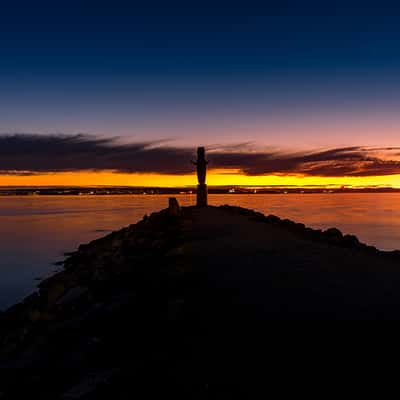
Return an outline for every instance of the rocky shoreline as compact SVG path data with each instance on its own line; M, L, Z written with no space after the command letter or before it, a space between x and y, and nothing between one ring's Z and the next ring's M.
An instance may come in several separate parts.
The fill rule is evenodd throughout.
M330 320L337 305L331 299L322 301L320 308L309 302L310 293L303 291L303 277L299 278L302 296L298 297L297 281L290 281L290 288L297 303L293 309L282 311L282 305L269 309L271 302L278 304L283 285L287 286L283 273L290 273L289 267L295 266L294 276L305 269L307 280L311 271L318 271L312 281L325 287L326 279L319 276L326 265L316 259L323 252L353 257L387 265L387 272L398 275L394 266L400 262L400 251L385 252L359 242L355 236L342 234L336 227L323 231L308 228L303 224L242 208L226 206L208 207L200 211L194 207L167 209L144 217L140 222L83 245L63 261L63 270L40 283L37 291L0 315L0 365L1 371L0 398L20 398L34 392L41 399L70 399L127 398L131 395L149 393L156 395L172 393L178 398L208 398L210 373L203 370L202 352L209 342L209 323L218 326L222 314L225 328L235 319L251 323L261 320L311 318L307 308L310 303L316 319L324 315ZM250 268L264 264L267 270L272 262L274 276L279 275L277 286L270 287L263 308L250 295L241 297L246 290L234 285L235 279L241 282L252 273ZM216 243L215 252L225 243L221 240L227 235L240 234L241 222L254 233L254 241L246 244L250 249L243 262L234 265L236 255L227 261L224 253L219 261L215 253L205 254L201 247L210 248ZM264 231L271 232L271 238L277 242L269 249L255 243L255 251L251 247ZM394 312L400 300L392 297L387 318L400 320L400 313ZM339 302L336 317L347 319L356 314L343 314L344 306ZM329 281L329 288L343 281L344 272L338 271L340 278ZM361 319L377 319L372 309L371 314L359 314ZM218 265L228 265L219 271L211 267L210 260ZM241 243L231 243L240 257ZM293 254L282 248L283 244L294 249ZM366 270L371 271L374 267L366 265ZM286 302L292 307L290 296Z

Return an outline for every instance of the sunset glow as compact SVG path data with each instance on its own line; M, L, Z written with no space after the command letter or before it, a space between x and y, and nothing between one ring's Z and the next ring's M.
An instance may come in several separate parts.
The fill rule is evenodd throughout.
M102 171L100 172L74 172L24 176L0 175L0 183L4 186L129 186L152 187L175 187L194 186L197 182L194 174L182 175L142 174L127 174ZM207 178L210 186L248 185L255 186L297 186L301 187L324 186L350 186L357 187L380 186L387 186L400 189L400 174L396 175L360 177L314 177L297 175L281 176L276 175L260 176L248 176L230 171L210 171Z

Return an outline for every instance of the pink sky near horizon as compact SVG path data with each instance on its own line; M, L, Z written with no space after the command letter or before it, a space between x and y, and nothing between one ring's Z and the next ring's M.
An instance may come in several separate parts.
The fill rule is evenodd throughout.
M90 135L110 137L118 136L122 142L149 141L156 141L163 140L167 144L185 147L202 145L206 146L239 144L246 143L258 150L273 148L285 151L304 151L351 146L394 147L400 144L399 134L400 130L400 117L393 113L381 114L372 111L368 114L345 115L338 113L333 115L325 114L303 114L290 116L280 115L251 117L238 115L228 118L223 116L219 119L202 117L197 119L192 118L148 120L144 121L136 120L123 120L115 121L99 114L98 120L90 122L85 119L80 120L60 119L53 124L49 118L45 121L38 118L16 124L2 123L0 133L63 133L67 134L76 133L86 133Z

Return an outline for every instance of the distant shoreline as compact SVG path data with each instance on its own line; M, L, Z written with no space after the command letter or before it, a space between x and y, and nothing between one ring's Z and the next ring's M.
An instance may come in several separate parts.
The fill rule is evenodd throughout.
M172 188L156 187L58 187L0 187L0 196L72 196L91 195L95 196L114 195L192 195L196 193L195 187L176 187ZM338 188L316 187L310 188L288 187L256 187L248 186L244 187L238 186L212 186L208 188L208 194L307 194L325 194L348 193L400 193L400 188L376 187L357 188L345 187Z

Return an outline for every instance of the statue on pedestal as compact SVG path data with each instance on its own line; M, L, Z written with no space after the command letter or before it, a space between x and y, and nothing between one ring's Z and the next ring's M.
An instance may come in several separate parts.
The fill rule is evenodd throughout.
M205 158L205 147L198 147L197 152L198 157L196 162L193 162L197 167L198 186L197 189L197 207L207 207L207 195L206 174L206 170L208 162Z

